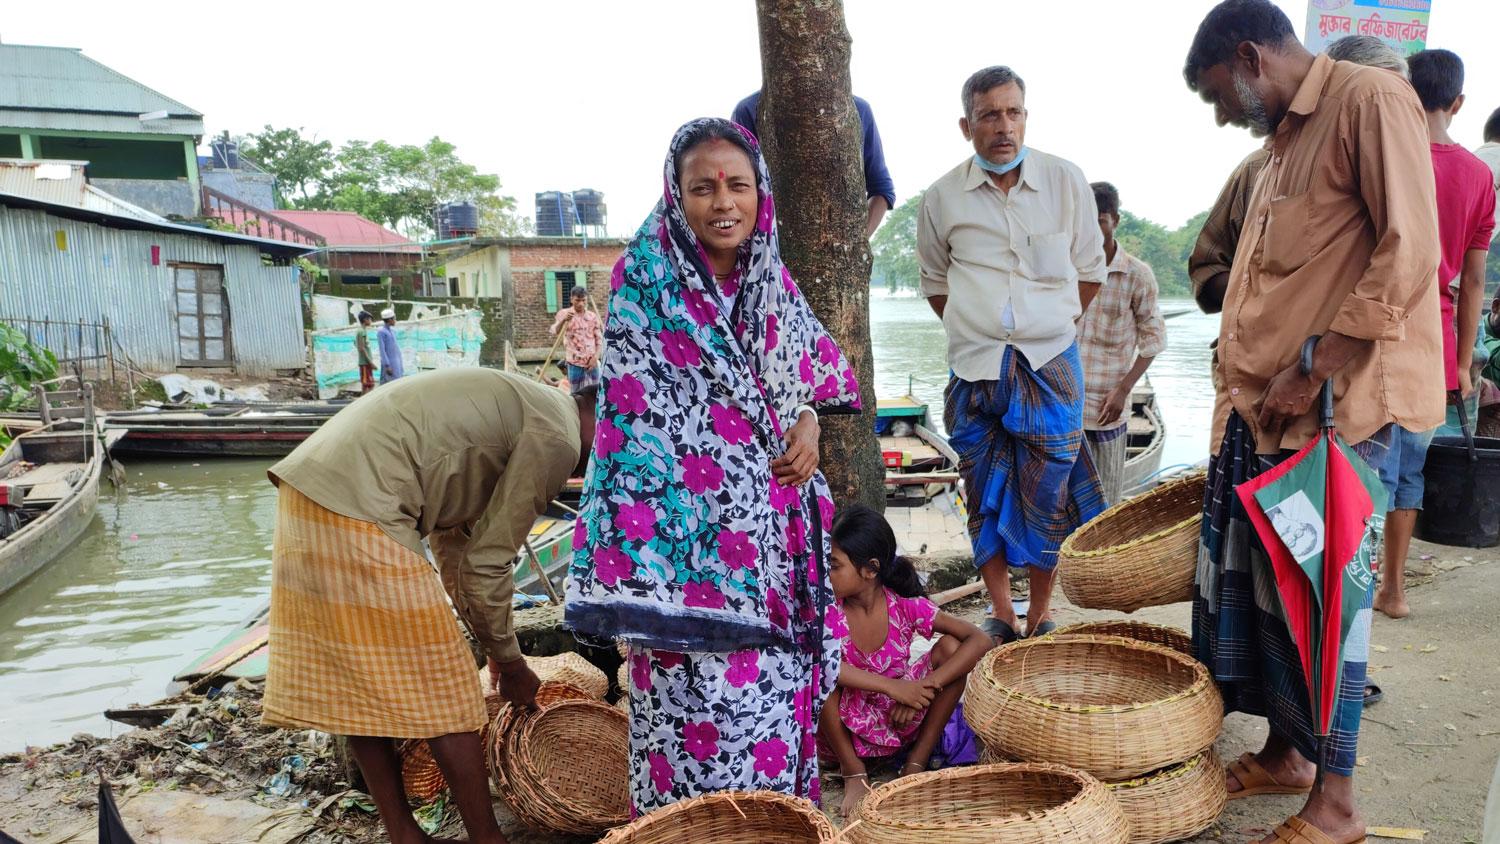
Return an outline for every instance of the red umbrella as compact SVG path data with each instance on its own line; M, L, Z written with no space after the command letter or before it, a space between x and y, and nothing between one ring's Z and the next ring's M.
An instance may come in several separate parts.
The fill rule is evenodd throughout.
M1309 694L1314 727L1319 738L1328 735L1342 677L1343 651L1353 622L1374 585L1371 563L1384 519L1386 493L1378 475L1338 435L1333 424L1333 396L1326 381L1320 395L1320 429L1318 435L1294 456L1235 489L1272 563L1290 634L1298 650ZM1311 373L1316 336L1305 342L1300 363L1304 373Z

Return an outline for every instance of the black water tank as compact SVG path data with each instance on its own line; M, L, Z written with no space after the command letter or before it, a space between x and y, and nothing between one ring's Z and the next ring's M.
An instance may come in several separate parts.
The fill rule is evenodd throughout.
M214 169L239 169L239 162L238 143L231 141L226 141L222 139L217 139L211 142L212 162Z
M1444 545L1484 548L1500 545L1500 439L1474 437L1476 461L1471 461L1467 443L1463 437L1435 437L1428 450L1424 471L1425 490L1422 510L1419 514L1415 532L1418 539Z
M439 238L444 239L471 236L477 233L479 228L479 212L477 206L470 202L451 203L438 207L438 222Z
M576 222L576 209L572 194L558 191L548 191L535 194L535 217L536 235L541 236L573 236Z
M579 224L586 226L601 226L606 224L606 208L604 200L604 194L600 191L585 188L573 191L573 197Z

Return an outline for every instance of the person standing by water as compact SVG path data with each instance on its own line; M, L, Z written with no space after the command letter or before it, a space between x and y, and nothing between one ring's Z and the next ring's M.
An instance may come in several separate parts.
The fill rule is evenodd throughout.
M559 311L549 330L550 334L556 335L560 329L564 331L566 350L565 358L569 385L572 392L577 392L588 387L597 387L599 380L599 361L603 348L603 326L599 315L588 308L588 290L581 285L573 286L570 296L571 307Z
M1120 199L1117 189L1108 182L1091 183L1098 214L1098 224L1104 239L1107 280L1079 324L1079 348L1085 388L1083 427L1107 506L1122 501L1128 423L1132 390L1152 362L1166 347L1165 325L1158 304L1158 286L1151 267L1128 252L1114 238L1120 219Z
M1028 568L1031 586L1027 636L1052 630L1049 613L1058 549L1069 533L1104 509L1092 460L1083 446L1084 387L1075 325L1107 276L1098 214L1089 184L1075 164L1024 146L1027 116L1024 81L1008 67L996 66L977 71L963 84L960 129L974 154L935 182L923 197L917 227L921 290L946 330L951 378L945 394L945 420L966 486L974 560L992 599L992 613L980 627L1000 643L1016 639L1019 625L1011 600L1007 565Z
M769 173L753 135L724 119L704 118L684 124L672 138L664 167L664 196L629 244L612 275L596 447L585 480L567 588L564 623L579 634L620 639L628 644L632 808L640 814L695 795L728 790L769 790L819 799L814 727L838 674L840 647L824 621L832 599L827 570L833 501L817 465L820 430L815 406L829 412L859 408L857 380L835 341L819 323L781 259Z
M381 372L379 381L382 385L404 377L404 367L400 349L395 335L396 315L394 309L388 307L381 312L382 326L376 331L379 350Z
M1368 604L1356 613L1344 650L1330 736L1316 737L1302 667L1274 583L1274 571L1233 488L1286 460L1315 436L1319 427L1312 406L1323 382L1332 378L1336 429L1377 472L1387 457L1394 425L1421 431L1442 421L1443 394L1432 374L1442 366L1436 280L1438 231L1427 133L1420 103L1410 85L1393 73L1312 55L1299 44L1287 16L1268 0L1225 0L1207 14L1194 37L1183 71L1188 88L1214 107L1216 120L1269 138L1270 159L1258 180L1227 282L1218 348L1215 419L1193 608L1194 655L1213 672L1228 710L1267 717L1270 734L1259 753L1245 753L1225 771L1231 799L1270 793L1310 793L1302 809L1261 842L1304 840L1347 844L1365 839L1352 781L1363 700L1371 614ZM1305 339L1319 335L1310 376L1297 364ZM1317 758L1325 761L1320 789L1312 790Z
M492 808L478 732L487 716L473 654L453 615L455 608L485 652L496 690L514 705L533 706L539 678L526 665L512 628L513 561L538 516L573 472L582 471L593 436L593 392L572 397L523 377L481 368L455 368L425 373L384 387L340 412L267 473L279 490L273 546L269 654L262 720L269 726L317 730L349 737L349 746L393 843L432 842L417 826L406 802L394 739L427 738L474 844L504 844ZM429 540L438 571L424 557L422 539Z
M374 374L374 360L369 347L369 328L373 322L373 316L366 311L360 311L358 315L359 328L355 337L355 344L361 389L361 393L368 393L375 387Z
M1496 198L1490 169L1452 138L1447 131L1463 103L1464 68L1460 57L1447 50L1424 50L1409 58L1410 80L1425 110L1436 190L1440 255L1437 279L1440 302L1445 387L1453 405L1476 394L1470 375L1483 307L1486 263L1493 228ZM1399 426L1381 478L1389 494L1381 583L1374 599L1374 608L1391 618L1404 618L1411 612L1403 590L1405 565L1418 514L1423 505L1425 458L1435 431L1415 431ZM1477 422L1477 402L1469 419Z

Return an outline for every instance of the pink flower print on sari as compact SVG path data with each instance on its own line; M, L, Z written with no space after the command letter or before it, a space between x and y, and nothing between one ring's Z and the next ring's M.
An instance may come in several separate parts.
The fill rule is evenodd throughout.
M599 581L608 585L613 586L621 580L629 578L634 573L634 564L628 555L618 547L610 546L599 550L595 556L595 574Z
M651 541L654 537L654 527L658 519L656 512L648 502L632 502L621 506L616 520L617 524L623 531L627 540L643 543Z
M765 346L767 352L774 350L777 346L779 342L779 318L774 314L766 314Z
M683 483L694 495L701 495L708 491L717 490L722 486L725 474L724 470L711 455L697 455L689 454L683 458Z
M700 607L714 609L722 609L726 603L725 596L718 586L709 581L701 581L697 582L690 582L684 585L684 606L691 607Z
M610 287L612 292L618 292L624 284L624 259L617 261L612 270L610 281Z
M794 699L794 720L805 729L811 729L811 703L813 691L811 685L803 687L796 692Z
M816 345L820 363L827 367L836 367L839 361L839 350L833 339L826 335L818 337Z
M786 768L787 755L789 748L786 742L779 738L773 738L754 745L753 754L755 758L754 769L773 779L778 778Z
M825 534L831 532L835 514L835 505L831 497L823 496L819 496L817 500L820 518L821 528Z
M741 688L758 680L760 676L759 661L759 652L754 650L745 650L730 653L728 657L729 667L725 674L726 681L735 688Z
M845 368L842 375L845 392L855 396L855 401L858 401L857 397L859 392L859 388L857 376L851 366Z
M731 570L750 569L756 564L757 551L747 532L726 530L719 531L717 537L718 555Z
M673 768L665 755L660 753L648 753L650 775L653 785L660 794L668 794L672 791L673 781Z
M572 546L573 550L579 550L587 546L588 540L588 529L586 520L580 517L575 519Z
M631 666L630 674L633 685L637 690L644 691L651 689L650 664L650 658L644 653L632 653L630 657Z
M789 294L795 297L799 292L787 266L783 265L781 269L782 280L785 291Z
M767 591L766 601L770 624L775 628L783 630L787 628L790 619L789 610L779 591L773 588Z
M624 436L623 431L607 418L600 418L596 427L594 445L595 452L601 456L609 456L620 450L623 445Z
M696 367L700 365L702 360L700 350L689 334L679 330L662 331L660 336L664 358L670 363L679 367Z
M839 386L837 378L831 374L825 377L821 384L819 384L815 390L814 395L814 401L825 401L836 398L839 394Z
M677 652L658 650L653 650L651 653L657 664L664 671L669 671L682 665L685 660L683 654Z
M774 199L760 191L759 200L759 206L757 218L757 230L764 232L772 232L774 216Z
M689 290L684 293L684 304L690 316L699 327L715 322L718 314L717 306L701 291L695 290Z
M685 724L683 730L685 751L691 755L701 763L718 753L718 743L720 736L717 726L711 722L705 721Z
M804 351L799 362L799 376L802 382L809 385L814 385L815 380L812 358Z
M796 486L783 485L773 476L771 480L770 499L772 507L777 511L784 514L798 500L799 494Z
M611 381L608 388L606 397L607 401L622 412L640 415L645 413L647 408L644 385L633 375L625 374Z
M787 548L792 554L799 555L805 553L807 548L805 525L802 519L796 515L788 519L787 528Z
M725 404L713 404L710 409L713 427L716 434L732 445L740 445L751 441L753 433L750 423L741 410L733 406Z

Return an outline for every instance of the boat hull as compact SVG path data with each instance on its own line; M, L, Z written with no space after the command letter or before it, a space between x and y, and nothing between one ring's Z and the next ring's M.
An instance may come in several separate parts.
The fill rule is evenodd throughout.
M85 476L72 492L12 535L0 540L0 596L22 583L50 563L74 543L93 519L97 504L102 460L95 446L92 458L85 463ZM34 438L87 437L81 433L76 435L28 434L17 438L8 449L24 448L26 443Z

